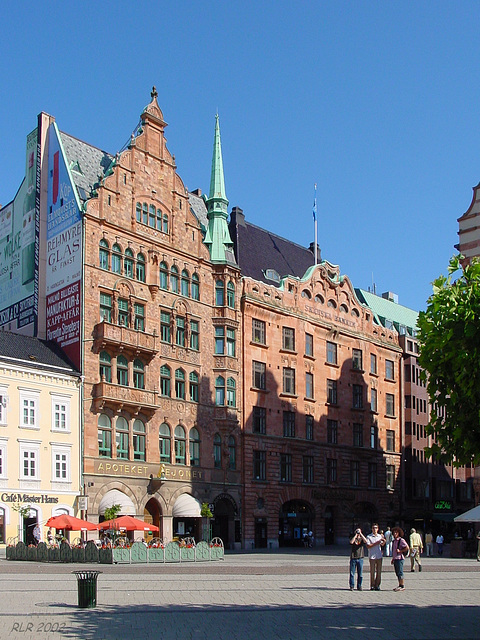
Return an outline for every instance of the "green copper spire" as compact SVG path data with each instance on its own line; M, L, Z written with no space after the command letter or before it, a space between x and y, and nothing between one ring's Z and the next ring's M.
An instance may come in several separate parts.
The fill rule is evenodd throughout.
M219 117L217 113L216 120L209 196L206 200L208 225L204 242L208 246L211 260L218 263L235 263L233 256L233 244L229 232L227 223L228 213L228 200L226 196L225 189L223 165L221 146L219 122Z

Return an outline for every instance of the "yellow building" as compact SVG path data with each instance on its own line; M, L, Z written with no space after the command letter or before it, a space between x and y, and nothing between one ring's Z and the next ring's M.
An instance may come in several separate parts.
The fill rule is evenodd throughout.
M81 377L58 350L42 340L0 331L0 545L21 541L33 543L35 525L39 525L42 540L46 539L45 523L51 516L66 513L77 516L81 485L79 404Z

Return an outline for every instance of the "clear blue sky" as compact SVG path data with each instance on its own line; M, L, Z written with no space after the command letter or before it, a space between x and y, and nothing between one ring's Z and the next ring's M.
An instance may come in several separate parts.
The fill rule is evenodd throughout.
M457 240L457 219L471 205L472 187L480 181L480 106L479 2L326 0L322 2L249 0L152 2L106 1L100 3L59 1L32 3L4 0L2 7L2 37L0 41L0 113L2 149L0 156L0 204L12 200L24 174L26 134L34 127L40 110L54 115L60 129L114 154L128 139L156 84L159 102L169 126L166 133L170 151L175 154L179 172L188 188L208 191L216 109L220 116L226 187L230 205L243 207L247 220L307 247L314 237L312 211L314 182L318 183L318 234L323 258L341 267L356 287L368 288L374 280L379 293L389 289L399 295L399 302L417 310L425 307L433 279L445 270Z

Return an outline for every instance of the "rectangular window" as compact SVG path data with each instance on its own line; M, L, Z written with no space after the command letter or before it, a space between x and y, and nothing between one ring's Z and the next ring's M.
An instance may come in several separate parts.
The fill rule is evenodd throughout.
M235 337L235 330L231 328L227 328L226 332L227 350L227 355L231 357L235 357L236 352Z
M281 454L280 459L280 482L292 482L292 458L291 454Z
M392 394L387 393L385 397L386 397L386 415L389 416L395 416L395 412L394 395Z
M190 347L192 350L199 351L199 321L190 320Z
M60 481L68 481L68 453L63 453L58 452L54 454L54 479Z
M327 363L332 364L337 364L337 346L336 344L331 342L327 342L326 349Z
M283 433L284 437L295 437L295 412L289 411L283 411Z
M295 369L285 367L283 370L283 393L293 395L295 394Z
M337 481L337 459L327 458L327 484L334 483Z
M351 461L351 474L350 472L351 480L351 484L356 487L360 486L360 462L358 461Z
M99 457L112 457L112 446L111 431L109 430L98 428L98 437Z
M313 374L307 372L306 375L306 397L310 399L314 399L314 381Z
M7 396L5 391L0 391L0 424L4 425L7 421Z
M21 479L38 479L38 462L39 450L36 448L34 449L27 446L29 445L21 447Z
M295 329L287 327L282 327L282 347L284 350L295 351Z
M255 480L266 481L266 452L264 451L255 450L253 453L253 477Z
M224 327L215 327L215 354L222 355L225 353L225 331Z
M353 400L353 408L358 409L362 409L363 407L363 390L362 385L360 385L354 384L353 386L352 384Z
M377 373L377 357L375 354L371 354L370 357L370 373L376 375Z
M112 322L112 296L104 293L100 293L100 321Z
M369 488L376 488L377 486L377 464L375 463L368 463L368 484Z
M356 447L363 447L363 424L359 423L354 423L353 426L353 446Z
M311 357L313 357L314 353L313 352L313 335L306 333L305 336L305 355Z
M118 298L118 325L128 327L129 322L128 320L129 312L128 303L127 299Z
M314 456L303 456L303 483L308 484L314 483Z
M386 379L390 380L394 380L394 362L390 360L386 360L385 363L385 375Z
M395 431L393 430L386 430L386 450L389 452L394 452L395 450Z
M252 319L252 341L255 343L262 344L262 345L266 344L266 326L265 322L257 319Z
M327 403L335 405L337 404L337 380L327 379Z
M6 443L4 444L0 443L0 478L6 478L6 468L7 470L6 461Z
M38 397L35 395L30 395L21 393L20 398L20 426L28 428L39 428L38 419Z
M338 422L335 420L327 419L327 442L330 444L337 444L338 436Z
M395 466L393 465L386 465L386 488L388 489L392 489L394 488L395 480Z
M371 388L371 395L370 408L372 412L377 412L377 391L375 388Z
M170 317L171 319L170 313L165 312L161 311L160 327L161 337L161 341L169 343L171 342L171 330Z
M181 347L185 347L185 317L176 316L176 325L175 344Z
M378 429L376 425L372 425L370 428L370 448L373 449L377 449L378 441Z
M314 438L314 419L312 415L306 415L305 418L305 427L306 431L305 436L307 440L313 440Z
M66 398L56 397L52 397L52 431L69 431L70 427L69 419L70 407L70 400Z
M128 459L129 451L129 436L128 432L120 431L118 430L118 426L117 424L116 439L116 457L120 459Z
M145 308L143 304L134 303L134 326L135 330L140 331L145 331Z
M260 362L256 361L253 361L253 370L252 374L253 380L253 388L265 390L266 388L266 378L265 373L266 367L265 363Z
M263 407L253 406L252 425L252 429L253 433L265 435L266 433L266 409Z
M363 370L362 351L363 350L357 349L352 349L352 368L356 370Z

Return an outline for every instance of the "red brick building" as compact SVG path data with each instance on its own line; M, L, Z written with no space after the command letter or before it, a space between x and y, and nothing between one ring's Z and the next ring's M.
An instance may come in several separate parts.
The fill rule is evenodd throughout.
M366 526L376 519L386 525L398 519L400 511L400 487L397 481L401 460L399 374L401 353L396 332L379 326L370 309L360 302L348 278L340 275L339 268L325 262L314 266L312 252L246 222L241 210L233 208L230 230L242 274L244 425L244 538L246 548L300 544L306 532L312 531L317 541L329 544L346 539L355 523Z

